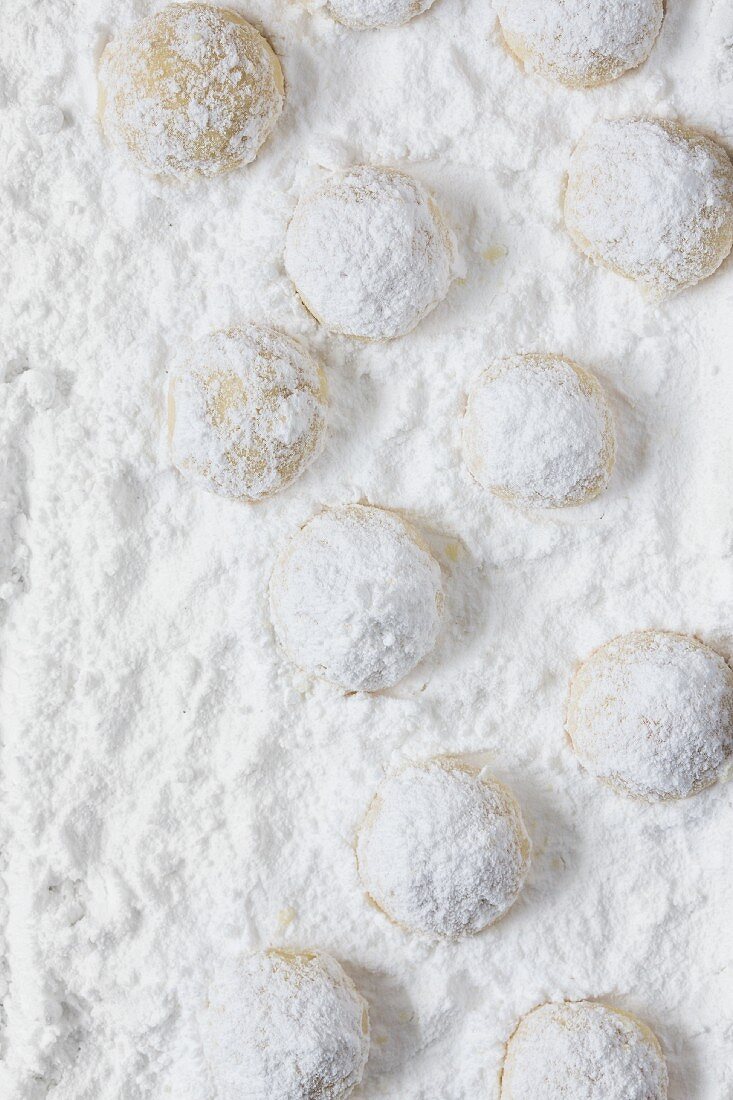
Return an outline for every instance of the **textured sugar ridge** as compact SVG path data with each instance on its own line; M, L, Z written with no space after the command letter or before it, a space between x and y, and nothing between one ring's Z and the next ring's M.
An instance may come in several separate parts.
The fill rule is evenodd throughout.
M202 4L173 4L135 25L106 47L100 66L100 116L109 142L148 172L166 176L213 175L252 161L283 110L283 81L279 62L266 40L238 14Z
M353 691L374 691L397 684L433 647L439 630L443 600L440 567L412 529L394 514L375 507L355 505L324 511L308 522L289 542L277 562L270 584L270 604L274 630L284 650L301 669Z
M663 0L497 0L496 9L507 44L519 58L545 75L572 86L591 86L607 82L640 65L648 56L660 29L663 17Z
M269 951L217 964L207 1006L200 1019L205 1055L221 1096L240 1096L255 1100L344 1100L361 1081L369 1049L369 1030L367 1005L339 964L326 954Z
M518 805L509 791L496 781L446 758L407 766L381 784L360 831L357 843L357 858L361 879L370 897L392 920L409 930L435 936L452 937L478 932L504 915L517 898L529 869L530 845Z
M657 296L697 283L717 269L730 250L733 239L733 167L724 149L708 138L665 121L647 118L600 121L588 131L571 157L565 203L565 223L578 246L595 261L639 282Z
M285 265L305 305L321 323L333 331L369 339L388 339L408 333L446 296L457 266L456 241L430 196L419 183L406 174L383 167L358 166L336 175L300 199L286 236Z
M592 1002L544 1004L522 1019L508 1044L501 1089L502 1100L648 1100L666 1100L668 1087L667 1068L657 1040L649 1028L629 1015Z
M607 485L615 458L615 437L612 416L602 388L592 376L558 355L518 355L496 361L480 376L469 396L463 429L464 454L469 469L479 483L505 499L530 507L557 507L580 504L596 496Z
M650 800L686 797L712 784L720 775L733 752L733 672L722 657L692 637L658 631L644 631L616 638L594 652L580 667L571 684L568 712L568 732L579 759L588 771L625 794Z
M316 458L324 442L326 409L325 379L318 365L301 344L279 332L259 325L250 325L214 333L197 341L172 372L169 394L169 434L172 462L193 482L203 488L237 500L258 501L286 487Z
M400 26L428 9L434 0L329 0L328 7L334 17L345 25L359 29Z

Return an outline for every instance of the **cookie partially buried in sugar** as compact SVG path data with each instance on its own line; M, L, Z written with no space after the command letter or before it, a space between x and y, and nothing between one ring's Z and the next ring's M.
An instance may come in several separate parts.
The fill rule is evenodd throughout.
M168 425L171 457L174 465L197 486L238 501L256 502L286 487L304 471L320 451L325 433L326 387L322 371L310 354L295 340L275 330L250 323L239 328L212 333L196 342L172 373L169 389Z
M99 113L106 139L144 171L164 177L212 176L252 161L273 128L283 108L284 88L281 65L266 39L237 12L198 3L185 4L173 3L129 28L105 47L99 68Z
M371 29L400 26L428 9L434 0L328 0L328 9L337 21L347 26L357 29Z
M447 294L457 263L456 242L433 199L418 182L405 173L387 168L361 165L336 174L300 199L287 232L284 264L306 308L330 331L373 340L394 338L410 332Z
M367 1005L339 964L327 954L271 950L234 960L226 960L216 965L206 1007L200 1019L204 1054L220 1097L253 1100L344 1100L360 1082L369 1051L369 1026Z
M286 544L274 568L270 584L270 606L273 625L280 645L293 662L305 671L336 684L349 691L376 691L396 684L433 648L440 626L443 599L440 567L415 530L392 512L366 505L351 505L323 511L311 519Z
M668 1100L668 1073L659 1042L649 1027L631 1015L593 1001L549 1003L541 1005L522 1019L508 1042L501 1082L501 1100Z
M588 130L572 155L569 166L564 208L566 227L579 249L597 263L640 284L654 298L692 285L712 274L729 254L733 240L733 165L724 149L709 138L671 122L651 117L599 121Z
M381 784L359 831L356 848L359 873L367 894L386 915L407 930L432 936L453 937L478 932L503 916L516 900L529 870L530 844L518 805L510 792L493 778L450 758L437 758L405 766Z
M595 650L579 667L570 684L566 731L580 762L587 771L622 794L653 802L689 796L711 785L722 775L733 753L733 671L721 656L693 637L676 633L649 630L618 637Z
M498 359L482 373L469 394L463 427L463 450L467 467L478 483L503 499L528 508L548 508L582 504L598 495L607 485L615 460L615 436L611 412L598 380L571 361L555 355L527 354Z
M640 65L647 59L661 27L664 12L662 0L496 0L496 7L503 36L509 48L527 67L570 87L589 87L605 83Z

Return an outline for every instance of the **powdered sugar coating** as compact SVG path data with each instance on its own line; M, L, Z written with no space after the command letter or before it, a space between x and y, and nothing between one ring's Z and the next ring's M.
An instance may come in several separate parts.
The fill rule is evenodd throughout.
M647 59L660 29L664 13L662 0L497 0L496 7L503 34L508 46L521 61L548 77L570 86L594 86L613 80L628 70L635 68Z
M108 142L144 170L155 175L179 177L216 175L252 161L282 112L284 97L283 79L279 61L264 37L239 14L200 3L173 4L136 24L107 45L102 56L99 73L101 122Z
M508 1043L501 1085L501 1100L653 1100L666 1100L668 1092L668 1073L659 1043L650 1028L630 1015L593 1001L549 1003L541 1005L522 1019Z
M286 487L314 460L322 446L325 432L326 384L321 368L299 342L275 330L252 324L216 332L199 339L172 372L169 389L169 438L172 463L197 486L239 501L255 502Z
M439 630L443 600L440 567L412 527L392 512L371 506L353 505L324 511L314 517L292 537L278 559L270 584L270 603L273 626L281 646L295 664L312 675L326 679L350 691L375 691L397 684L433 647Z
M480 931L504 915L517 898L529 870L530 844L518 805L512 794L493 778L450 758L439 758L406 766L381 784L359 832L356 851L360 876L370 898L394 921L409 930L433 936L454 937Z
M733 671L721 656L690 635L650 630L618 637L597 649L578 669L571 683L566 726L571 743L585 769L623 794L651 801L688 797L717 781L733 753Z
M369 1050L368 1006L340 965L327 954L271 950L235 960L222 960L215 971L207 1005L200 1022L205 1054L219 1096L252 1100L343 1100L360 1083Z
M733 239L733 166L725 150L707 137L668 121L651 118L604 120L591 126L571 157L565 200L565 222L578 247L597 263L638 282L657 297L694 284L713 273L729 253Z
M432 5L433 0L329 0L328 7L334 17L343 24L357 29L367 29L399 26L425 11Z
M573 362L556 355L527 354L498 359L483 372L469 394L463 426L463 450L467 467L480 484L504 499L528 507L557 507L582 504L599 494L608 483L615 459L615 435L610 407L597 380Z
M331 331L369 339L387 339L407 334L447 295L456 262L456 241L435 204L423 187L407 174L387 168L362 165L334 175L300 199L287 232L285 266L308 310Z

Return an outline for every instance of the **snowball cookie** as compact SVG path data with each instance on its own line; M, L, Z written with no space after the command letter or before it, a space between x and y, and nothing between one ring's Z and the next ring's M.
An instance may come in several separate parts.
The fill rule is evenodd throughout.
M335 175L300 199L287 232L284 264L305 306L323 325L334 332L370 339L388 339L408 333L447 295L457 258L456 241L431 197L414 178L393 169L361 165Z
M713 273L729 253L733 239L733 167L726 152L714 141L668 121L649 118L602 120L590 128L571 157L565 199L565 219L568 230L581 251L597 263L641 284L655 298L694 284Z
M334 18L344 25L358 29L367 29L400 26L428 9L434 0L328 0L328 8Z
M291 660L303 670L352 691L375 691L397 684L433 647L439 630L443 601L440 567L414 529L392 512L371 506L353 505L322 511L303 526L291 539L279 557L270 582L270 602L273 625L280 644Z
M502 917L516 900L529 870L530 844L517 802L506 788L477 769L444 757L406 766L382 782L358 834L356 850L360 877L369 896L388 917L408 930L441 937L454 937L479 931Z
M326 954L270 950L235 960L228 960L217 967L201 1022L202 1045L219 1096L224 1100L337 1100L349 1096L361 1080L369 1049L369 1026L367 1005L339 964Z
M576 672L571 682L567 718L567 731L574 750L586 770L622 794L653 801L687 797L717 781L733 751L733 672L721 656L689 635L651 630L618 637L595 650Z
M241 327L212 333L197 341L172 373L169 389L168 422L172 463L197 486L238 501L255 502L286 487L310 464L321 448L324 436L326 408L326 380L318 364L298 342L276 330L249 323Z
M522 1019L508 1042L501 1081L501 1100L667 1100L668 1076L665 1061L658 1041L649 1027L628 1013L615 1010L602 1004L584 1001L548 1003L537 1008Z
M243 17L234 12L199 3L173 4L136 24L105 47L99 71L100 117L107 141L127 155L140 168L155 175L179 177L216 175L252 161L275 125L283 107L284 87L280 63L266 40Z
M495 360L480 376L469 395L463 426L463 448L466 465L478 483L506 501L534 509L582 504L598 495L608 483L615 459L615 436L612 417L606 398L596 378L571 361L557 355L525 354Z
M527 67L570 87L594 86L605 83L638 66L647 59L660 29L663 17L663 0L497 0L496 7L502 32L508 47Z

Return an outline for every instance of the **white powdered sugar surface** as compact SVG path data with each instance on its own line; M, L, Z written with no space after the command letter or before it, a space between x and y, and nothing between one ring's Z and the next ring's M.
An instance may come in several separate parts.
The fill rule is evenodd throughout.
M732 260L697 286L657 303L577 251L562 222L567 163L583 134L601 118L672 118L733 147L733 14L728 0L671 0L649 61L612 84L581 92L526 75L509 54L486 0L441 0L404 27L366 33L339 26L319 4L227 0L266 36L282 61L287 95L279 122L251 165L221 176L171 185L131 170L105 143L98 122L96 68L106 43L158 8L147 0L75 0L75 4L6 0L0 47L0 623L0 1096L12 1100L221 1100L201 1036L215 968L254 951L315 949L337 960L369 1005L372 1044L354 1100L497 1100L505 1044L520 1018L543 1001L597 998L646 1020L660 1039L669 1068L669 1100L726 1100L733 1094L731 884L733 785L721 781L690 798L652 804L621 797L585 771L564 735L568 686L577 662L613 637L652 627L694 634L729 661L733 655L731 555ZM299 671L276 641L267 587L281 549L317 513L364 500L406 517L439 564L445 606L433 649L393 689L351 693ZM466 754L515 793L533 845L532 864L515 905L489 929L454 941L407 934L367 901L352 845L381 781L409 761ZM362 163L400 168L434 196L465 260L465 273L408 336L377 344L329 335L304 308L282 262L288 226L300 198L337 172ZM300 339L328 377L329 413L323 451L290 487L253 506L198 489L170 463L165 395L181 348L251 321ZM493 359L528 352L560 353L592 371L605 389L617 429L617 465L598 499L560 513L513 509L474 482L462 459L462 418L470 386Z
M360 877L370 897L390 918L408 930L435 936L453 937L479 931L501 918L515 901L529 868L530 843L516 802L508 790L487 775L445 759L406 766L381 784L358 835L357 854Z
M668 1073L657 1040L648 1027L627 1014L617 1012L603 1004L590 1002L544 1004L523 1019L509 1043L502 1083L501 1100L654 1100L668 1100Z
M336 960L322 954L286 953L271 951L235 958L218 959L213 968L206 1005L200 1013L204 1054L221 1097L282 1100L344 1100L360 1082L369 1051L368 1007Z
M335 19L349 27L364 29L399 26L425 11L431 6L433 0L328 0L328 9Z
M614 639L600 648L580 667L571 687L568 711L568 733L581 760L588 771L628 794L647 799L684 798L711 784L720 776L733 753L733 671L721 656L692 638L672 633L645 631Z
M361 165L335 176L301 199L288 229L284 263L307 308L330 330L368 339L387 339L406 334L445 297L456 270L455 240L433 201L421 185L402 172Z
M531 67L535 66L543 73L568 84L589 85L611 80L639 64L647 58L660 29L663 16L663 0L496 0L496 9L508 43Z
M398 515L373 507L357 505L320 512L292 537L279 556L270 584L270 605L275 632L283 648L295 664L308 673L329 680L349 691L374 691L395 685L432 650L439 630L443 600L440 566L412 529Z

